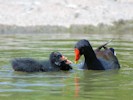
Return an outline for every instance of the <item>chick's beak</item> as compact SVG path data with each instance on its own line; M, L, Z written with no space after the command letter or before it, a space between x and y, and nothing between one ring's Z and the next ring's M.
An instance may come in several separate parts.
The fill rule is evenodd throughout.
M75 51L75 62L77 65L79 58L80 60L80 53L79 49L75 48L74 53Z
M71 64L72 62L71 61L66 58L68 57L63 56L59 59L62 61L66 61L66 64Z

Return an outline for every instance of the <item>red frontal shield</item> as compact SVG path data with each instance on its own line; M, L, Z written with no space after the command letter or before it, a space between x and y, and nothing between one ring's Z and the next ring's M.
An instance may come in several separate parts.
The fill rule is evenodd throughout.
M76 47L74 51L75 53L75 61L77 62L80 58L80 52Z

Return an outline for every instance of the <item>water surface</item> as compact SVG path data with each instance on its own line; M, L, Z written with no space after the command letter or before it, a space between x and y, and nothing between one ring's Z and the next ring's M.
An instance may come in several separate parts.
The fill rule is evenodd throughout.
M34 34L0 34L0 99L3 100L56 100L54 99L61 100L71 100L75 99L82 100L132 100L133 94L133 38L133 34L120 34L116 35L110 34L72 34L39 34L38 35ZM73 48L75 43L79 40L84 38L89 40L92 45L94 49L100 45L113 38L114 39L109 45L109 47L115 47L119 61L121 65L121 70L97 71L88 70L82 71L84 70L78 70L74 65L74 70L69 72L38 72L34 73L16 72L12 69L10 62L13 58L22 57L28 57L36 59L44 60L49 58L49 54L53 51L58 51L62 53L66 56L72 61L74 60L74 55ZM83 60L81 58L80 62Z

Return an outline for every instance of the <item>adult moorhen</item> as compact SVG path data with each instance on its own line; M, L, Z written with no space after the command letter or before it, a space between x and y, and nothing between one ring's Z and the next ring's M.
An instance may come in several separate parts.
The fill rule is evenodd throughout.
M17 58L12 60L12 68L16 71L31 72L37 72L41 71L43 72L54 71L58 71L62 70L67 71L71 70L72 68L70 64L71 64L71 61L70 61L64 56L59 52L52 52L50 55L49 60L45 61L39 61L34 59L28 58Z
M77 62L80 58L81 55L84 55L85 60L83 64L80 64L79 68L83 69L94 70L100 70L115 69L119 69L120 67L119 63L117 59L117 58L114 53L114 49L113 48L109 48L109 49L105 46L109 43L106 43L103 45L99 47L94 51L91 45L88 40L83 39L83 40L78 41L75 46L75 62ZM104 50L101 49L104 48Z

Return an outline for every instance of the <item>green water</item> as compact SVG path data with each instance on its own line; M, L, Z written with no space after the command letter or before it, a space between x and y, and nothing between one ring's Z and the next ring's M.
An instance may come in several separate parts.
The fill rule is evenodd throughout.
M74 34L37 34L39 35L33 34L0 34L0 100L75 100L73 99L80 100L132 100L133 96L133 34L117 34L119 35L113 34ZM10 64L11 59L18 57L28 57L36 59L44 60L49 58L49 54L53 51L58 51L62 53L66 56L72 61L74 60L74 55L73 48L75 43L79 40L85 38L83 39L88 39L94 48L100 45L113 38L114 40L108 45L111 47L115 47L119 61L121 65L121 70L116 70L104 71L78 70L75 66L73 71L67 72L42 72L34 73L14 72ZM80 62L83 60L81 58Z

